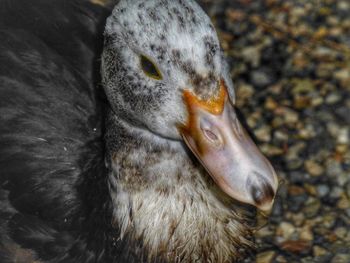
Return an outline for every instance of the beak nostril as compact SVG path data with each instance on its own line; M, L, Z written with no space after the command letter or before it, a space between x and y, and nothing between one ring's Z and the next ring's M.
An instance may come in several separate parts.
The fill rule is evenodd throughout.
M206 137L212 141L217 141L218 139L218 137L211 131L207 129L206 129L203 131L206 136Z
M254 202L259 205L265 202L269 202L273 200L274 196L274 192L272 188L269 184L265 183L264 183L262 187L258 188L259 187L254 186L251 188L251 192Z
M214 146L219 147L221 144L221 139L219 131L216 128L211 122L211 121L206 118L202 118L200 121L200 128L204 136L210 143L216 145Z

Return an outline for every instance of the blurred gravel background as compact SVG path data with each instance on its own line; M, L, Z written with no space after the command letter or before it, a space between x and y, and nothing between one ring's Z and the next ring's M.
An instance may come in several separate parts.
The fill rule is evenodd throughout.
M349 263L350 259L350 95L350 0L313 0L309 1L257 0L205 0L202 4L213 20L219 32L222 44L232 69L232 75L236 86L237 104L260 147L273 163L281 180L281 184L276 202L268 223L256 233L257 253L245 261L262 263L277 262L316 262Z

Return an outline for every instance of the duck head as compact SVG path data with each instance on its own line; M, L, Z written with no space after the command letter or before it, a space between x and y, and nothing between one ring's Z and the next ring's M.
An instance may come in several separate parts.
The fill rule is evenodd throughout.
M104 87L113 113L133 126L147 131L152 134L155 143L161 144L165 141L176 143L183 141L199 160L223 192L241 202L253 205L262 210L270 210L277 188L277 176L269 162L260 152L240 123L234 109L235 95L228 69L216 32L209 18L194 1L174 0L175 1L157 0L151 1L135 0L131 1L121 0L108 18L105 33L105 45L102 57L102 74Z

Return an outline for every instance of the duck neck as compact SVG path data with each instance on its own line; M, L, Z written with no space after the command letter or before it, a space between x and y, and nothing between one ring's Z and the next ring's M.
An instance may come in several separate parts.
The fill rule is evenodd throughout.
M251 229L247 223L246 212L236 204L216 186L201 166L190 158L189 154L180 142L167 142L145 130L131 126L119 119L114 119L111 124L112 128L107 130L117 131L118 134L107 134L107 145L110 153L109 158L110 168L109 179L110 193L113 205L113 220L118 230L118 239L128 243L139 244L137 258L144 257L143 261L150 262L231 262L238 259L242 249L251 245L247 237L251 237Z

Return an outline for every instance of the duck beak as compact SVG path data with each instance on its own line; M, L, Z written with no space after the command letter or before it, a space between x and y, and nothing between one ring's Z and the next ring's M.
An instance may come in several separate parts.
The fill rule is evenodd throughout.
M239 201L253 205L263 211L269 211L272 207L278 184L277 176L269 161L263 156L240 123L235 112L234 108L228 98L225 82L221 80L219 96L206 100L201 100L189 90L185 90L183 93L184 100L188 110L188 122L180 127L180 131L184 140L188 146L200 161L217 184L226 194Z

